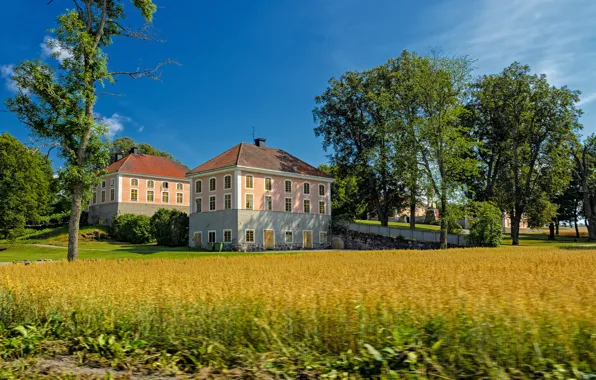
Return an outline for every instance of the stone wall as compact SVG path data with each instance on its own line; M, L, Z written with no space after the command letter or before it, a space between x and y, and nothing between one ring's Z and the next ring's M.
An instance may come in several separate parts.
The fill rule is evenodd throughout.
M354 231L349 231L344 234L338 236L344 241L344 249L351 250L402 250L406 249L421 250L439 249L439 243L429 242L417 242L398 237L390 237L372 234L362 233Z
M189 210L189 206L179 206L155 204L133 203L108 203L104 204L100 204L90 205L88 209L88 216L87 220L90 225L96 225L100 224L105 225L110 225L117 214L126 214L126 213L152 216L158 209L163 208L179 210L188 214Z

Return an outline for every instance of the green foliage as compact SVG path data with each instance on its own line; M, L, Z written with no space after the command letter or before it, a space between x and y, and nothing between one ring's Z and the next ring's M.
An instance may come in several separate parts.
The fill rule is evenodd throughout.
M130 214L118 214L113 221L111 231L112 238L118 241L125 242L129 242L135 244L143 244L151 242L154 239L153 234L153 230L150 217L144 215Z
M557 214L557 205L551 202L550 201L548 196L544 193L530 200L525 213L528 223L528 228L540 228L552 222Z
M188 246L188 239L189 219L187 214L180 211L169 209L159 209L151 218L151 223L157 244L174 247L175 246Z
M165 157L169 158L178 162L169 152L161 151L146 143L139 143L135 142L132 138L128 137L121 137L116 139L112 142L112 146L111 150L115 153L121 153L125 155L129 152L131 148L136 147L138 148L140 153L155 156Z
M340 170L334 165L320 165L318 169L334 177L334 181L331 185L331 208L333 216L340 216L344 219L355 219L362 216L366 211L366 204L359 188L357 175L340 174Z
M472 245L494 247L498 247L502 241L502 232L503 228L502 223L502 212L494 203L488 202L475 202L472 207L472 215L473 217L470 228L470 232L467 238Z
M44 214L48 211L51 198L50 190L52 179L52 170L48 159L37 152L26 147L15 138L6 133L1 133L0 139L0 236L4 237L15 238L21 234L25 225L29 223L37 223L41 221Z

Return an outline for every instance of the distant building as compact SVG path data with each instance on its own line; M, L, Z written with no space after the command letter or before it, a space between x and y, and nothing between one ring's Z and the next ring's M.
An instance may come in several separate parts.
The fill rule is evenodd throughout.
M261 248L267 249L286 248L311 248L328 245L331 216L331 184L333 180L325 173L282 150L267 147L264 139L256 139L254 144L241 143L190 171L187 176L192 181L191 197L193 201L190 210L189 245L195 247L213 243L236 244L242 249Z
M106 168L107 173L93 192L92 198L88 207L88 224L105 224L110 225L117 214L130 213L152 216L158 208L167 208L176 209L188 213L190 202L189 197L190 191L189 180L186 176L188 168L168 158L141 154L134 147L125 158L119 155L114 162Z

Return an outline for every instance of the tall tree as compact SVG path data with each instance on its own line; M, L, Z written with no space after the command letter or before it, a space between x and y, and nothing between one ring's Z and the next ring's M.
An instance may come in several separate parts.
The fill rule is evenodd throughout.
M166 157L177 161L171 154L165 151L158 150L149 144L145 143L139 143L135 142L132 138L128 137L122 137L115 139L112 143L112 151L116 153L121 153L125 154L130 151L131 148L136 147L139 149L140 153L149 155L154 156Z
M476 152L481 165L482 180L474 186L479 199L494 201L503 211L507 211L511 219L511 233L513 245L519 245L519 229L521 220L530 204L544 201L545 197L552 200L564 190L570 178L569 142L573 140L580 111L575 108L579 93L565 87L559 88L549 85L545 75L531 75L529 67L515 62L504 70L501 74L484 76L475 84L471 104L475 139L483 145ZM534 215L533 220L547 220ZM550 212L551 208L541 209ZM541 211L533 208L532 212Z
M344 217L350 219L354 219L362 217L366 210L366 203L365 203L359 187L359 180L357 176L347 173L341 173L338 167L327 165L320 165L318 168L322 171L334 177L334 181L331 185L331 205L332 215Z
M91 186L97 183L99 174L108 161L109 153L102 139L106 130L93 114L99 93L98 86L113 82L116 75L126 75L133 78L146 77L156 78L163 63L152 69L110 72L105 49L112 44L115 37L122 36L144 39L151 39L146 27L136 31L123 28L121 23L125 17L123 0L73 0L74 8L58 17L58 24L54 31L56 38L50 42L57 58L61 51L63 59L56 68L38 60L21 62L15 69L13 79L20 90L15 97L7 101L7 107L40 138L49 140L58 146L60 156L64 159L65 167L59 174L66 190L71 194L71 211L69 224L68 261L77 260L79 222L83 203L89 196ZM131 0L132 5L148 23L157 9L151 0Z
M471 151L475 143L469 135L466 125L459 122L466 111L464 101L468 91L471 68L471 61L466 57L449 57L434 55L425 60L418 71L417 89L420 94L421 104L420 108L422 119L417 137L424 170L435 193L440 198L439 207L441 229L440 246L443 250L448 247L449 199L449 192L459 189L462 178L472 175L476 172L477 167L476 160L461 153Z
M579 176L578 170L573 170L571 181L563 193L553 201L558 205L557 214L557 221L566 221L573 225L574 225L576 239L580 238L579 228L578 223L581 212L582 203L581 180Z
M27 148L15 138L7 133L1 133L0 139L0 233L4 238L18 236L27 222L36 222L48 211L51 198L50 184L53 172L48 159L34 150Z
M315 97L317 105L313 111L314 120L319 126L314 130L316 135L323 137L323 146L325 150L332 146L331 163L344 172L349 172L361 178L362 183L360 187L366 199L374 208L382 225L387 226L389 217L393 210L403 205L403 185L398 180L398 174L393 163L394 144L391 136L392 128L386 107L379 107L379 102L385 89L382 75L377 68L363 72L351 71L344 74L338 79L332 78L329 82L329 86L322 95Z
M576 143L572 149L572 153L576 166L577 174L579 182L580 191L582 199L584 214L587 220L588 236L589 241L596 240L596 135L591 135L582 143Z

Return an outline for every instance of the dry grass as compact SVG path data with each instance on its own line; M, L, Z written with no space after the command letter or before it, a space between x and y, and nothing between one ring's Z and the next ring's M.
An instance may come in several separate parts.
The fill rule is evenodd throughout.
M106 328L112 328L125 320L134 322L135 329L148 334L183 334L206 337L227 346L239 344L271 348L270 337L261 342L263 327L287 347L293 344L335 354L360 347L363 343L382 344L383 329L395 330L407 322L412 329L428 330L425 324L438 323L432 339L448 341L450 345L443 354L453 360L453 348L470 344L470 350L487 350L495 362L510 366L521 366L538 354L540 358L552 355L559 362L583 363L589 368L595 365L596 358L585 351L593 349L596 344L590 335L596 333L596 250L568 251L556 248L500 248L496 249L465 249L442 251L349 252L177 260L79 262L74 264L58 263L25 266L15 265L0 267L0 288L10 291L20 305L26 305L26 315L55 311L67 314L77 310L90 323L100 323Z

